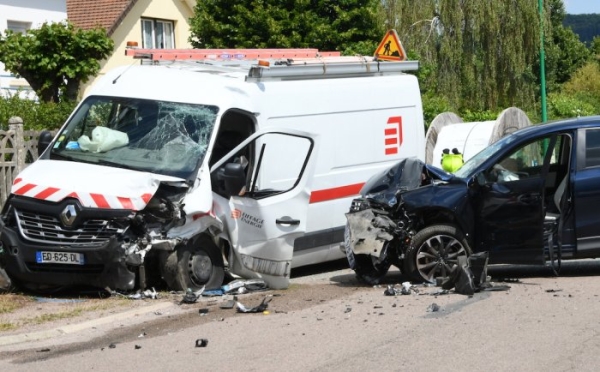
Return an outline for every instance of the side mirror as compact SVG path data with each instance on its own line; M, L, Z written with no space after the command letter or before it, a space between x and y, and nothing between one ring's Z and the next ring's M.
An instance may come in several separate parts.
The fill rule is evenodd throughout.
M246 185L246 176L244 168L242 164L236 163L228 163L218 171L218 178L222 183L224 187L224 191L227 195L231 196L236 195L240 195Z
M42 131L40 134L38 141L38 156L41 156L42 154L47 148L52 141L53 137L53 135L48 131Z

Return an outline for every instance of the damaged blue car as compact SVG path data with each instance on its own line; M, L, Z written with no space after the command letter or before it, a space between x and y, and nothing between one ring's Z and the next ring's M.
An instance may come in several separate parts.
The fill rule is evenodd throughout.
M344 249L350 265L359 278L370 284L378 283L393 264L413 280L432 282L447 277L462 256L469 256L478 252L489 252L489 264L549 264L557 275L562 259L593 258L600 256L600 216L597 212L600 197L600 116L567 120L528 127L502 138L470 159L453 175L416 159L405 159L370 179L361 190L361 196L353 201L347 216Z

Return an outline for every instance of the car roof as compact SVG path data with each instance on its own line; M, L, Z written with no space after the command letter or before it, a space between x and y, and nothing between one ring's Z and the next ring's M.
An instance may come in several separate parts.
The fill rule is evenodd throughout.
M600 116L587 116L585 117L581 117L551 121L546 123L541 123L515 131L513 134L519 137L524 137L535 136L546 133L574 130L580 128L600 127Z

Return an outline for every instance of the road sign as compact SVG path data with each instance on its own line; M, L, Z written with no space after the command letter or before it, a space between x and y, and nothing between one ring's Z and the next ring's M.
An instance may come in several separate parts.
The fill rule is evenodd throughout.
M376 50L374 55L377 59L382 60L398 61L402 61L406 60L406 55L404 50L400 42L396 31L393 29L388 31L384 37Z

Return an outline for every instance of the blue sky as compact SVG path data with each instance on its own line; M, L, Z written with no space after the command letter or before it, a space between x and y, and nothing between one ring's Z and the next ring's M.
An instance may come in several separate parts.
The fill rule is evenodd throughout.
M577 14L596 13L600 13L600 0L563 0L564 6L565 4L565 9L567 14Z

